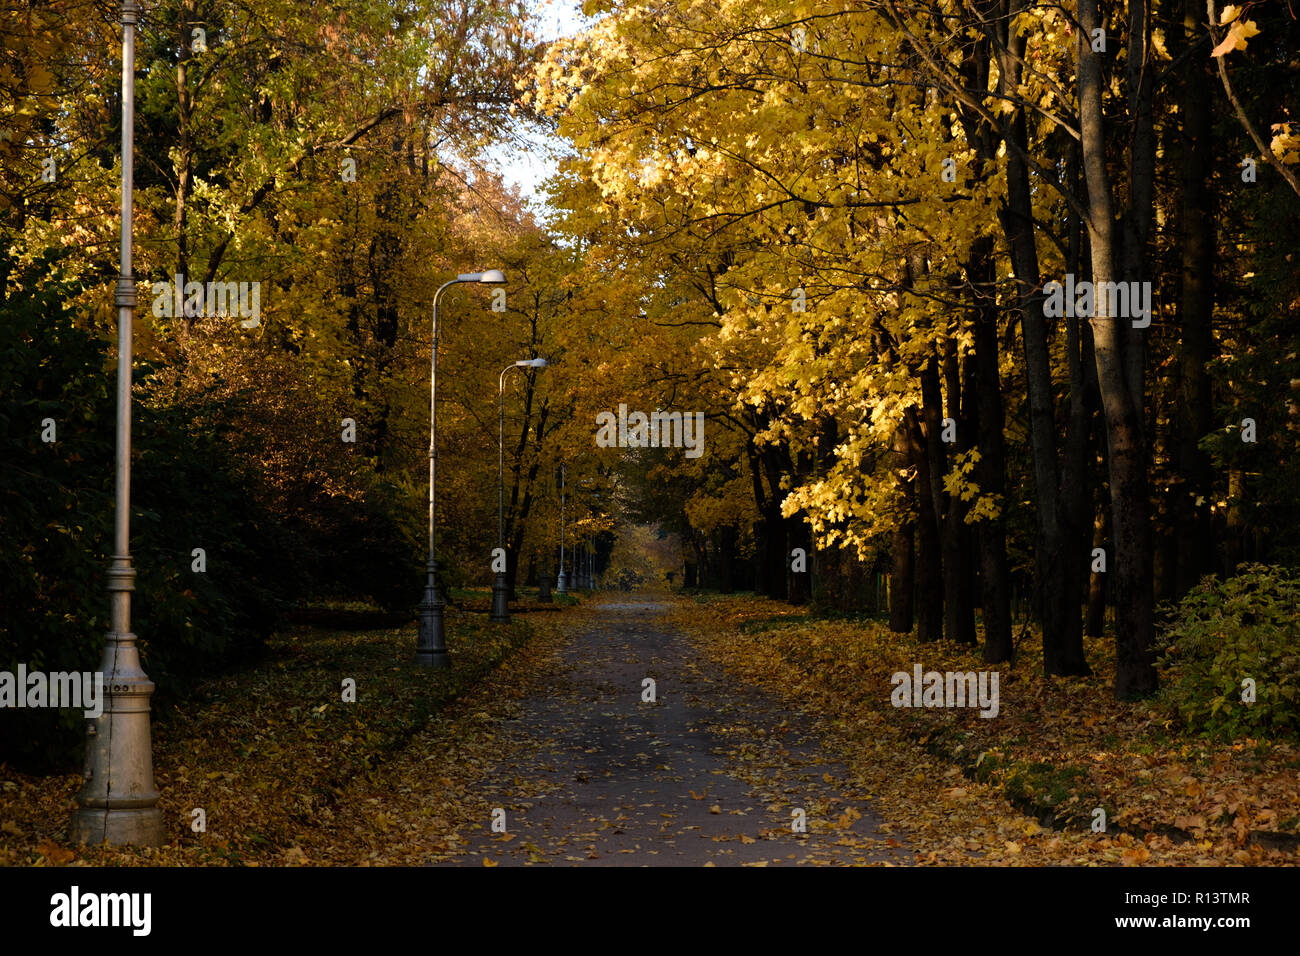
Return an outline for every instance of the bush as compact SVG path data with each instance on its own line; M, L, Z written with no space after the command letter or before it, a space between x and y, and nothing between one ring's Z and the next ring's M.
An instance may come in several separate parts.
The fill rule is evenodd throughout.
M1159 671L1163 688L1156 702L1168 713L1176 716L1191 730L1225 738L1300 733L1300 576L1286 568L1249 564L1228 580L1209 578L1190 591L1175 610L1172 623L1159 640ZM1256 697L1253 703L1242 702L1244 679L1253 679Z
M427 548L423 522L417 525L420 535L416 540L402 521L400 488L373 479L360 502L322 497L311 502L313 513L309 528L302 536L309 544L314 557L309 566L317 597L325 594L337 598L368 598L386 612L409 612L413 615L424 585ZM459 586L461 579L447 559L446 550L439 547L440 581L444 587Z
M115 373L108 341L81 326L64 304L78 292L49 263L20 278L10 296L0 300L0 594L0 670L85 671L98 669L109 624L105 575L112 543L115 403ZM137 576L131 614L145 669L158 688L155 705L176 700L187 684L221 665L253 658L275 626L281 587L294 568L275 522L250 499L247 460L213 422L223 416L216 404L201 400L178 403L154 396L147 370L137 369L133 422L131 545ZM15 759L32 766L74 766L85 728L80 711L7 708L0 713L0 760ZM193 548L206 550L207 573L192 571ZM57 441L41 441L42 421L54 419Z

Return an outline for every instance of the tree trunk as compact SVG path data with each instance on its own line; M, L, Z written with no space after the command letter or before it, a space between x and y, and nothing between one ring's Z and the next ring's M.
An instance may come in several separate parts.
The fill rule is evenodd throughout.
M1147 487L1145 443L1142 431L1140 383L1132 381L1131 340L1125 328L1131 320L1109 315L1108 296L1096 295L1091 319L1102 404L1107 421L1114 557L1111 581L1116 609L1117 664L1115 694L1119 699L1135 699L1153 692L1156 686L1153 650L1154 627L1151 582L1151 541ZM1111 185L1106 165L1101 62L1086 40L1101 23L1097 0L1079 0L1080 29L1076 41L1083 163L1088 189L1090 250L1094 288L1105 288L1107 283L1126 278L1116 270L1117 252Z
M975 428L980 455L975 474L981 495L992 498L997 504L998 516L980 521L977 531L980 559L980 601L985 638L984 661L994 663L1011 660L1012 640L1006 537L1005 462L1004 411L1000 385L997 330L998 314L993 283L995 279L992 238L982 238L974 244L968 271L975 292L974 345Z
M1214 261L1216 240L1215 192L1211 187L1213 152L1209 59L1188 54L1182 67L1180 104L1182 139L1181 281L1179 319L1182 333L1179 351L1178 398L1174 412L1177 446L1173 501L1177 563L1173 597L1181 597L1214 567L1213 525L1211 512L1213 472L1208 458L1198 447L1199 440L1213 429L1212 396L1208 368L1213 352ZM1183 41L1189 45L1203 37L1204 4L1197 0L1183 0Z
M551 576L548 568L544 563L539 566L537 575L538 587L538 603L552 603L551 582Z
M777 600L786 600L789 596L790 543L788 522L781 512L781 476L785 474L778 449L770 445L764 447L753 463L754 470L752 476L756 500L762 516L763 538L760 559L762 563L762 594ZM764 476L767 481L767 487L762 486Z
M813 572L815 556L811 530L801 510L784 519L785 531L783 536L788 547L802 549L806 557L806 570L800 573L793 573L788 550L783 558L783 569L787 583L788 602L797 605L807 604L811 597L811 579ZM810 452L800 452L795 458L794 483L799 484L809 479L814 470L814 459Z
M191 39L189 23L194 14L192 0L186 0L179 9L179 45L176 71L177 117L175 158L173 162L176 181L173 227L176 238L173 281L186 283L188 276L189 248L187 230L188 201L192 188L194 152L191 130L192 103L188 83L188 61L191 57ZM183 314L176 317L183 336L187 337L192 328L194 319ZM183 301L183 288L180 293Z
M1246 558L1245 483L1245 472L1237 466L1229 469L1228 484L1228 504L1225 522L1224 549L1224 576L1235 576L1239 564Z
M790 604L799 605L807 604L811 597L811 580L815 556L809 527L801 515L795 514L786 519L786 529L785 538L793 547L803 549L806 556L806 569L798 574L791 570L792 561L786 560L783 565L788 583L788 600Z
M910 516L915 513L915 496L912 490L914 481L910 480L904 483L900 522L892 537L891 553L892 567L889 585L890 619L890 630L896 633L910 633L914 625L915 566L914 561L914 524ZM907 466L909 459L909 443L906 436L906 425L900 425L895 433L894 446L894 458L897 468L902 469Z
M1060 499L1057 453L1057 433L1048 331L1043 309L1042 281L1035 242L1028 168L1016 149L1007 149L1007 199L1001 215L1020 292L1022 337L1025 361L1036 511L1036 574L1034 599L1042 629L1044 672L1049 675L1079 675L1088 673L1079 628L1071 626L1071 619L1079 618L1079 603L1071 604L1067 552L1075 543L1067 536ZM1027 140L1023 114L1015 116L1010 133L1023 148ZM1016 70L1015 61L1004 55L1003 69Z
M926 447L926 439L915 409L911 407L906 414L909 424L909 445L916 476L916 543L914 569L916 588L916 614L918 639L923 642L936 641L942 637L943 611L943 587L940 539L933 496L929 458Z
M944 561L943 566L945 603L944 608L945 619L944 630L945 638L956 643L973 645L977 643L974 615L974 595L972 585L972 539L965 518L968 505L959 498L944 491L942 496L943 508L942 528ZM970 450L974 428L962 410L970 407L972 400L970 379L973 360L958 361L956 339L950 336L945 343L944 375L947 399L947 416L956 426L956 442L952 444L955 453ZM962 398L963 367L966 380L966 399Z
M1091 637L1100 637L1104 634L1106 602L1106 573L1090 570L1088 598L1085 622L1085 633ZM1092 545L1094 550L1106 547L1107 533L1107 510L1104 505L1096 509L1093 526Z
M725 594L735 593L735 586L734 568L735 564L735 530L728 526L723 526L716 531L714 535L718 551L719 590Z

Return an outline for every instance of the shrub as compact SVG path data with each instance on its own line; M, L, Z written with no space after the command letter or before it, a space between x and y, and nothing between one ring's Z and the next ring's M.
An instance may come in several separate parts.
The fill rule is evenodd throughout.
M1158 667L1163 686L1157 704L1191 730L1221 737L1260 736L1271 734L1297 735L1300 725L1300 576L1286 568L1249 564L1227 581L1209 577L1187 594L1174 612L1171 625L1160 637ZM1253 703L1242 702L1244 679L1253 679L1256 697Z
M25 276L0 303L0 583L0 670L86 671L98 668L109 622L105 575L112 543L115 403L115 374L108 341L80 325L65 304L79 290L51 269ZM280 599L277 586L292 570L282 535L246 492L251 478L238 453L211 423L220 411L204 399L178 405L151 399L148 369L136 369L137 400L134 404L131 545L137 575L132 603L132 630L137 634L145 670L158 686L156 705L179 696L187 684L220 666L254 657L273 628ZM29 765L74 766L85 728L80 711L7 708L0 713L0 760L17 759ZM192 570L192 548L204 547L209 569L200 575ZM42 421L48 417L57 423L57 442L41 442Z

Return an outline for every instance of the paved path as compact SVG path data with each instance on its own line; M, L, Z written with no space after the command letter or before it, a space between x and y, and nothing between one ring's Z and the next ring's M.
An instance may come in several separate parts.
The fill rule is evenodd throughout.
M504 725L501 757L476 785L485 798L484 825L466 835L469 844L444 865L528 865L773 865L881 862L910 863L912 855L878 829L880 822L863 802L847 797L844 767L828 763L807 731L808 721L759 691L743 688L700 660L689 640L661 622L665 606L654 603L610 603L598 607L593 622L563 647L560 666L537 676ZM505 811L505 833L492 831L488 815L494 807ZM794 808L803 810L808 832L794 833ZM655 702L643 701L646 677L655 680Z

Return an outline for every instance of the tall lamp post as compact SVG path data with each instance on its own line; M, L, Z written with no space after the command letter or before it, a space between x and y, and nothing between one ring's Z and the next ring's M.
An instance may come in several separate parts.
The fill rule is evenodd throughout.
M120 270L114 299L118 310L118 346L115 475L114 553L106 576L111 606L111 629L107 636L101 667L105 683L101 716L88 722L84 779L68 834L72 843L157 845L163 842L162 812L156 806L159 796L153 776L150 731L150 699L155 686L142 670L135 636L130 629L130 599L135 575L129 549L132 353L136 291L132 268L132 231L135 28L140 11L137 0L123 0L121 212Z
M429 458L429 510L428 556L426 568L426 582L419 608L419 623L416 654L416 662L422 666L437 668L450 667L450 659L446 648L443 622L444 602L438 588L435 545L436 511L436 382L438 335L438 302L442 292L451 286L459 283L504 284L506 280L501 270L489 270L484 272L461 274L441 286L435 293L432 310L431 377L431 408Z
M503 482L504 462L504 377L512 368L524 368L543 369L547 367L547 361L544 357L525 360L520 360L503 369L499 377L499 483L498 546L504 558L505 551L504 530ZM496 572L493 587L492 607L490 618L493 622L503 623L509 621L507 572L504 570Z
M561 547L560 554L559 571L556 590L556 594L563 595L567 594L567 578L565 568L565 469L562 463L560 488L561 494L561 530L560 543Z

